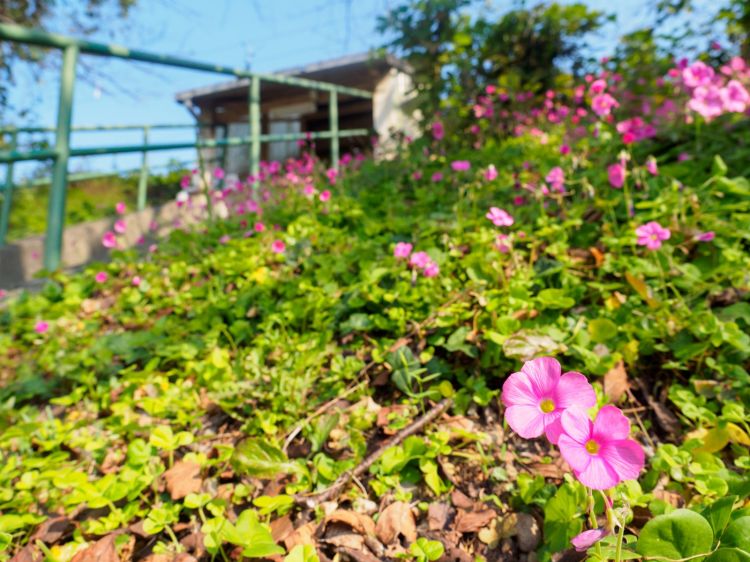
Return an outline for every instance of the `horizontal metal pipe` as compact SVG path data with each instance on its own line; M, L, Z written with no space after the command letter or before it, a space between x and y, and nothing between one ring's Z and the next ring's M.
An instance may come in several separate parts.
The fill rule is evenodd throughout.
M224 146L243 146L251 143L251 137L230 137L225 139L170 143L111 146L70 149L70 157L76 157L128 153L186 149L193 148L212 148ZM39 150L22 152L15 151L7 152L0 152L0 163L14 162L55 158L56 154L54 150ZM329 130L324 132L304 133L270 134L260 135L261 142L275 142L311 139L325 139L333 137ZM338 137L366 136L372 132L368 129L354 129L338 131Z
M51 33L12 24L0 24L0 39L52 48L63 49L70 46L77 46L80 52L93 55L104 56L202 71L248 78L257 75L261 80L325 91L336 91L358 97L371 98L371 93L361 89L344 87L308 79L286 76L253 73L242 69L200 62L173 56L156 54L112 44L108 45Z
M123 130L141 130L146 127L153 129L185 129L198 127L203 128L213 127L212 123L194 123L192 124L167 124L145 125L114 125L92 126L81 126L73 127L71 131L78 132L116 131ZM56 131L56 127L43 127L39 126L19 127L7 126L9 127L0 127L0 133L6 134L15 132L22 133L47 132L52 132Z

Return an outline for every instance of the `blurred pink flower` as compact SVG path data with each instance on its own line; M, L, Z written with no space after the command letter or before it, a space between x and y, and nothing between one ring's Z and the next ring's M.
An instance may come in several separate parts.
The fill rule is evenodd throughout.
M142 282L142 279L138 276L137 275L133 277L131 281L132 285L136 287L140 286Z
M714 77L714 70L701 61L697 61L682 71L682 78L685 85L691 88L694 88L711 84Z
M445 134L444 127L442 123L438 121L433 123L431 128L433 139L439 141L443 139Z
M693 95L688 104L688 108L701 115L705 119L709 120L722 114L724 110L724 100L722 94L722 90L715 86L710 85L708 86L699 86L693 91Z
M274 240L272 243L271 248L273 252L277 254L281 254L285 252L286 246L286 245L283 241L279 240Z
M95 276L95 281L98 283L105 283L108 279L108 274L103 271L99 271Z
M414 246L410 243L403 242L399 242L395 245L394 252L394 257L398 259L404 259L408 258Z
M265 231L265 227L264 223L260 222L256 222L254 225L254 230L257 232L261 232Z
M645 246L650 250L656 250L662 246L662 242L669 239L671 235L670 229L661 226L660 224L654 221L651 221L644 225L637 227L635 231L637 238L637 245Z
M606 81L602 79L598 79L591 83L590 88L590 92L595 95L603 93L606 89L607 85Z
M225 173L224 169L220 167L216 167L213 172L214 179L215 178L219 180L223 179L225 177Z
M420 268L426 267L431 261L430 257L426 252L420 251L412 254L409 261L410 265Z
M115 210L117 214L122 215L126 213L127 212L127 208L124 202L118 202L115 207Z
M227 244L231 239L231 237L227 234L226 234L219 238L218 242L223 245Z
M102 245L106 248L111 249L117 247L117 242L116 235L110 231L106 231L102 238Z
M331 185L335 185L338 175L339 175L337 170L333 168L331 168L327 170L326 175Z
M605 93L594 96L592 100L592 110L600 117L609 115L613 108L619 107L619 103L610 94Z
M464 160L459 160L451 162L451 168L455 171L468 171L471 167L471 162Z
M658 167L656 159L652 156L649 156L649 157L646 162L646 168L649 173L654 176L658 175Z
M431 177L431 181L435 183L442 181L444 175L440 172L434 172Z
M585 552L592 546L610 534L606 529L602 528L598 529L588 530L579 534L571 540L571 543L577 552Z
M707 231L707 232L702 233L695 236L695 240L697 241L704 242L709 242L715 239L715 232L711 231Z
M496 207L491 207L489 211L485 216L496 226L500 227L513 225L514 221L513 217L509 213L504 210L500 209Z
M510 252L512 248L509 235L501 233L497 235L495 244L495 248L501 253L506 254Z
M319 200L322 202L327 202L331 197L331 191L329 190L325 190L319 194Z
M423 272L424 276L429 278L437 276L439 273L439 266L434 262L430 260L423 268Z
M545 179L551 186L553 190L564 193L565 190L564 183L565 182L564 173L561 167L558 166L551 169L547 175Z
M42 334L47 332L49 328L49 323L45 321L37 321L34 327L34 331L39 334Z
M490 164L484 174L486 180L488 181L492 181L494 180L498 177L498 173L494 165Z
M750 95L742 84L736 80L730 80L727 84L721 91L721 97L726 111L731 112L744 113L750 103Z
M609 165L607 170L608 174L608 179L611 186L617 188L622 188L624 184L625 177L626 171L625 166L621 163L617 163Z
M120 220L115 221L114 225L113 227L115 232L119 234L123 234L125 233L127 229L125 221L120 219Z
M570 146L566 144L562 144L560 148L560 154L562 155L566 155L570 153Z

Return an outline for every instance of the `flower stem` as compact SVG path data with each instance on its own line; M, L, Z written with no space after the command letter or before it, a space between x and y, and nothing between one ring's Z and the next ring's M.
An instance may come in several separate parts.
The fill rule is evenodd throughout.
M622 551L622 547L624 538L624 533L625 527L624 520L619 527L616 545L615 562L621 562Z

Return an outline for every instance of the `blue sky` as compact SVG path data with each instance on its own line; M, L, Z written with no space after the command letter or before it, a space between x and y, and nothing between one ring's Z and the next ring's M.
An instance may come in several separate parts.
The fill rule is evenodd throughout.
M102 42L116 42L134 48L233 66L251 65L254 70L271 71L364 51L382 44L383 39L375 31L376 16L399 2L395 0L140 0L126 22L117 22L90 38ZM225 81L227 77L157 66L85 56L81 62L102 76L89 83L78 80L74 100L73 125L155 123L191 123L192 119L185 109L174 101L175 92L218 81ZM33 100L35 124L53 125L57 114L58 72L44 72L38 82L22 71L14 95L15 100ZM604 53L615 44L619 35L647 22L649 0L588 0L591 7L617 13L619 25L609 26L598 38L599 49ZM118 155L75 160L70 169L130 168L139 165L140 155ZM93 146L105 144L127 144L140 141L140 133L79 133L74 135L73 146ZM185 159L193 157L192 150L179 153L152 153L151 162L164 164L170 156ZM162 132L153 134L153 142L185 139L188 133ZM71 34L69 25L63 17L52 26L57 33ZM501 11L513 4L508 0L488 2Z

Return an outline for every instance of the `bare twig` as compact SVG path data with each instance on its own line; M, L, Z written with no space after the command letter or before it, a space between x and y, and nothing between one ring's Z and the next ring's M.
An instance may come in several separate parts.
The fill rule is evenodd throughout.
M329 488L318 494L310 496L300 495L295 496L295 501L306 506L311 509L323 502L328 501L336 497L349 482L353 478L359 478L375 463L386 450L402 442L406 438L419 432L428 424L436 419L450 407L454 401L450 398L446 398L429 409L425 414L382 444L362 461L358 466L340 476Z

